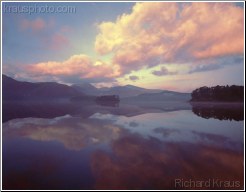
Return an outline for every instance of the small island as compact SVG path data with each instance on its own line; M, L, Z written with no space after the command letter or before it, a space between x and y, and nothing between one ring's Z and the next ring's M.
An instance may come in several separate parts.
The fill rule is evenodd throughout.
M96 101L98 101L101 102L99 101L104 102L119 102L120 100L118 95L104 95L102 96L98 96L96 99Z
M120 101L120 99L118 95L102 95L104 96L100 96L96 97L96 100L95 100L97 104L107 106L117 107Z
M208 87L204 86L194 90L191 94L191 102L241 102L239 103L244 102L244 86L239 86L235 85L229 86L219 86L219 85L212 87Z

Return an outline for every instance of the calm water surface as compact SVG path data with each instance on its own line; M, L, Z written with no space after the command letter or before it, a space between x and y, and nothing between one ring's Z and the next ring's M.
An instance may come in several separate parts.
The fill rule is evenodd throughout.
M71 111L43 117L41 113L37 115L36 111L47 114L37 106L30 114L19 109L21 115L5 112L3 128L3 189L10 189L191 189L212 188L216 189L243 188L244 184L243 179L244 123L241 113L236 119L234 114L229 117L214 114L214 110L205 110L205 116L200 108L198 112L190 107L180 109L162 110L154 108L143 108L131 106L108 107L92 106L82 110L76 110L73 114ZM185 181L210 181L209 186L191 184L187 186L183 185ZM224 181L228 181L226 186Z

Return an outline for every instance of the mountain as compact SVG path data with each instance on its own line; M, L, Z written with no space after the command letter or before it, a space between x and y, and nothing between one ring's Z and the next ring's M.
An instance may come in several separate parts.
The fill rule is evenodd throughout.
M97 96L102 95L118 95L122 98L129 97L131 97L146 93L158 93L163 91L164 90L152 89L147 89L131 85L122 86L118 86L109 88L97 88L88 83L83 83L81 84L76 84L72 85L72 87L84 94Z
M106 95L119 95L121 101L138 102L147 102L151 103L157 101L187 101L191 99L191 94L187 93L182 93L170 91L165 91L157 89L147 89L131 85L119 86L108 88L97 88L92 85L88 83L75 84L71 86L66 85L53 82L44 82L40 83L22 82L18 81L5 75L2 76L3 84L3 100L24 100L26 99L31 100L35 100L68 99L73 98L81 101L84 100L94 100L95 96Z
M74 84L70 87L72 87L81 93L83 93L87 95L94 95L92 96L100 95L100 91L95 87L89 83L81 83L79 84Z
M162 91L163 90L153 89L147 89L131 85L128 85L124 86L118 86L110 88L109 90L105 92L105 94L112 95L117 94L115 95L120 95L121 98L137 96L141 94L148 93L157 93Z
M70 98L76 96L82 95L83 94L79 92L73 88L69 86L53 82L34 83L28 82L23 82L15 80L5 75L2 75L2 84L3 96L3 100L20 100L24 99L33 100L39 99L40 100L61 99Z

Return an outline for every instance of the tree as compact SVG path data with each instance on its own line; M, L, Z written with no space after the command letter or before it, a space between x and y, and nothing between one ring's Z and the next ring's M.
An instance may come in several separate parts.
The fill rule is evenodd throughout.
M214 87L208 87L204 86L194 90L191 94L192 98L191 101L215 101L234 102L243 102L244 100L244 87L242 86L238 86L234 85L230 86L220 86L218 85Z

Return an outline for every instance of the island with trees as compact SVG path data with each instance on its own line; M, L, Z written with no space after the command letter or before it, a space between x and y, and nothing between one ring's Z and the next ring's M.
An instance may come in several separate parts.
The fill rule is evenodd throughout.
M102 95L104 96L100 96L96 97L96 103L100 105L107 106L117 107L120 101L120 97L117 95Z
M229 86L220 86L219 85L212 87L208 87L204 86L194 90L191 94L191 101L194 102L244 102L244 86L239 86L235 85Z

